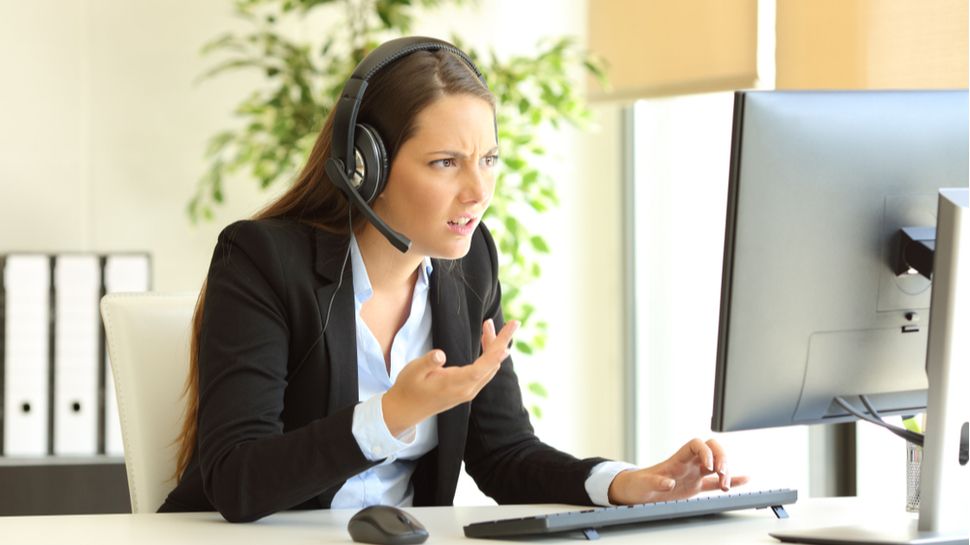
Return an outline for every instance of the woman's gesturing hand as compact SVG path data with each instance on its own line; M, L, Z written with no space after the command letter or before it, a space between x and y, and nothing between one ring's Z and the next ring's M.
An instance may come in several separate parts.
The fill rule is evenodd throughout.
M648 468L624 471L616 475L609 488L609 501L615 505L667 501L687 498L703 491L717 490L728 491L731 487L741 485L747 482L747 476L731 476L727 467L725 454L721 446L712 439L704 442L699 439L693 439L682 447L672 456L663 462Z
M445 353L436 349L409 363L402 369L393 385L383 396L382 407L384 418L389 431L395 436L429 417L471 400L498 372L502 363L509 353L508 347L515 332L518 328L518 321L509 321L497 335L493 321L488 319L482 327L482 355L470 365L445 367Z

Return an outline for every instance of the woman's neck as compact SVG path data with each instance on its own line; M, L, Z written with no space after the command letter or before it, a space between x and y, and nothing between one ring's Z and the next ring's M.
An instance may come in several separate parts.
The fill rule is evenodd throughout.
M367 223L363 228L354 233L372 288L376 292L385 292L412 287L419 267L425 257L412 252L402 253L398 250L371 224Z

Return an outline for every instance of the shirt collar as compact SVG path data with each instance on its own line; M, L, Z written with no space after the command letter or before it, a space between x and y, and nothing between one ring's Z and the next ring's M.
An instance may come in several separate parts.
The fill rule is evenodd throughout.
M351 233L350 245L352 274L355 299L358 304L366 302L373 294L373 290L355 235ZM433 267L431 259L425 255L415 287L415 291L422 290L426 290L430 284L430 277L433 271Z

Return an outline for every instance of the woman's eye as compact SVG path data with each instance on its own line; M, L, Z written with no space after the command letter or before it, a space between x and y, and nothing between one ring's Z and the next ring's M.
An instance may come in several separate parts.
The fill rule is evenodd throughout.
M498 161L498 155L489 155L483 158L484 165L487 167L492 167L496 165Z
M431 162L432 165L444 168L448 168L456 166L457 162L454 158L448 158L436 160Z

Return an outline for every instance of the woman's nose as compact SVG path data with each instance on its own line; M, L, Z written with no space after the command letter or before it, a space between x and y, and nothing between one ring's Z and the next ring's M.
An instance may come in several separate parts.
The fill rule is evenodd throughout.
M480 202L486 200L489 195L491 183L488 175L478 168L472 168L467 171L464 182L461 197L463 202Z

